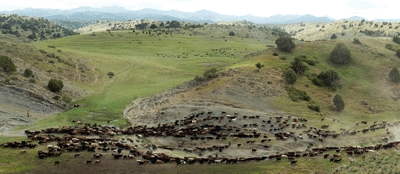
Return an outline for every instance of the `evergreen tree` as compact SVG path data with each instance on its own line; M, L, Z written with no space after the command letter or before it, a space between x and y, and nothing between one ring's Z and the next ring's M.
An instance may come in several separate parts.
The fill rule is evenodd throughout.
M336 107L335 109L339 111L342 111L344 109L345 105L343 100L341 96L337 94L336 94L333 100L334 104Z
M390 71L389 76L389 80L394 83L399 83L400 81L400 74L397 68L395 67Z

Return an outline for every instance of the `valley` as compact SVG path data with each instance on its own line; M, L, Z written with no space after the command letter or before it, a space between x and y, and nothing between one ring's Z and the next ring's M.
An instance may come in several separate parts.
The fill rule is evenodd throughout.
M217 173L336 173L368 172L376 169L362 165L372 165L373 158L386 160L385 155L390 154L392 159L397 159L398 131L398 85L389 81L389 71L400 63L395 51L388 49L390 43L395 50L400 46L391 39L399 30L387 29L386 37L377 37L360 34L353 35L348 33L331 40L332 31L324 36L309 28L292 36L296 48L291 52L281 51L274 41L302 28L298 23L269 28L244 22L234 23L202 24L197 28L184 27L186 23L182 22L181 27L164 29L128 29L108 30L101 28L77 35L27 43L12 35L2 35L0 54L11 57L18 69L12 73L0 72L1 90L8 95L0 100L1 114L3 121L0 142L3 146L0 151L5 156L0 160L2 173L84 173L90 172L121 173L133 172L140 173ZM344 43L351 52L353 61L346 65L338 65L330 62L330 54L337 43ZM338 73L341 86L334 90L326 86L317 86L313 80L320 73L331 69ZM289 85L284 74L299 57L308 68L303 74L297 74L297 82ZM47 84L50 78L63 79L64 87L60 92L49 92ZM33 149L25 148L26 153L21 153L22 149L3 147L11 146L27 140L39 145ZM311 99L294 101L288 86L303 91ZM333 99L335 95L342 95L345 105L344 110L336 111ZM36 72L29 78L23 75L26 67ZM28 124L10 126L13 120L19 119ZM33 115L25 118L26 110L30 110ZM379 172L388 173L389 169L379 168ZM318 111L312 110L309 105L318 106ZM353 38L358 38L361 43L355 44ZM255 66L258 62L264 66L259 69ZM65 99L65 95L71 96L72 102ZM101 153L103 157L94 157L95 153ZM388 160L385 164L390 165L395 160ZM55 99L56 94L64 99ZM390 170L399 170L395 165ZM28 81L35 78L35 84ZM64 152L55 156L63 148ZM315 26L306 22L306 26Z

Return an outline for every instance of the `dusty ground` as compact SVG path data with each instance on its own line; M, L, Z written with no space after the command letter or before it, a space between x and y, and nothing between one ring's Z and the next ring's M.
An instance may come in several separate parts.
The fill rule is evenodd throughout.
M245 73L241 70L232 70L219 74L219 77L207 82L198 83L194 81L187 82L183 84L148 98L143 98L133 101L130 105L125 108L124 113L125 117L129 119L129 121L132 125L141 124L157 124L160 122L167 122L176 119L181 119L194 113L200 111L224 111L228 113L240 113L246 115L283 115L285 114L268 106L267 102L271 97L283 94L285 92L281 84L281 78L278 71L270 71L269 75L254 73L256 72L247 72Z

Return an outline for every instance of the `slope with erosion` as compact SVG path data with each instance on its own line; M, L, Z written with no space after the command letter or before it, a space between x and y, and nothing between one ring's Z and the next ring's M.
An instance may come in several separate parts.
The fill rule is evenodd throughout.
M128 125L122 114L124 108L133 100L139 97L147 97L192 79L196 75L200 74L211 66L219 68L236 62L241 57L252 52L264 49L266 43L253 38L242 38L238 36L228 36L230 29L222 28L218 30L189 30L181 29L166 35L151 35L140 32L134 34L130 31L123 31L99 32L94 35L87 34L39 42L32 44L36 48L53 53L61 58L76 60L76 76L71 76L73 84L93 92L90 96L73 102L86 107L74 108L49 121L39 122L34 126L46 125L45 127L60 124L60 120L65 124L70 124L72 120L79 120L92 123L105 124L109 121L120 128ZM267 33L263 33L265 37L277 38ZM244 30L240 35L245 35L248 31ZM107 76L111 71L115 76ZM60 53L55 51L59 49L63 51ZM274 43L271 39L267 43ZM47 46L54 46L54 49ZM262 32L257 33L262 36Z
M60 113L69 109L69 104L62 100L62 96L67 95L75 99L79 99L90 95L91 91L85 90L72 83L72 82L89 80L89 78L81 78L77 79L75 66L82 65L89 66L85 63L76 63L79 61L67 56L61 50L58 52L56 48L48 48L47 52L41 49L36 48L24 43L24 40L11 35L2 35L0 39L0 55L4 55L10 57L18 69L14 72L10 73L6 73L1 70L0 75L0 130L2 135L8 135L10 130L18 126L27 126L32 125L35 121L47 118L55 113ZM62 92L53 93L47 89L47 83L52 78L62 79L64 86ZM24 74L25 69L31 69L34 74L30 77L25 77ZM84 73L80 72L80 76L90 77L89 71ZM53 98L57 95L61 97L59 100ZM28 110L31 117L27 118Z
M393 122L398 121L397 112L398 101L394 93L399 90L399 86L388 82L388 74L392 67L399 65L399 60L395 56L393 51L385 49L385 45L392 42L369 37L360 41L364 44L355 44L350 40L341 39L330 41L316 41L308 43L299 43L293 54L284 53L274 49L270 49L257 56L244 59L218 73L218 78L203 82L191 81L150 97L134 100L124 111L125 116L132 125L155 125L159 123L166 123L176 119L182 119L196 112L207 111L234 113L242 115L260 115L264 120L271 116L291 116L309 119L307 125L319 128L323 125L330 125L327 130L337 131L341 129L352 130L360 130L365 128L365 124L355 124L366 120L370 125L376 120L379 124L382 120ZM285 84L281 74L290 64L294 57L304 55L318 62L316 66L309 66L307 73L299 78L293 86L298 89L306 91L311 97L312 102L294 102L288 97L284 88ZM317 73L331 69L338 71L341 78L342 88L333 91L325 87L317 87L306 77L313 73ZM347 138L327 139L319 145L327 146L332 145L336 146L367 144L379 142L384 134L378 133L355 136L351 142ZM353 60L352 64L340 66L332 64L329 60L329 55L335 44L340 42L345 43L352 52ZM334 106L332 100L336 94L342 95L345 102L345 111L337 112L332 109ZM306 106L314 102L321 107L321 112L316 112L311 110ZM266 66L258 73L255 66L258 61ZM281 57L287 57L280 60L278 56L271 56L275 52L279 53ZM399 138L391 136L392 140ZM340 119L340 122L334 121Z

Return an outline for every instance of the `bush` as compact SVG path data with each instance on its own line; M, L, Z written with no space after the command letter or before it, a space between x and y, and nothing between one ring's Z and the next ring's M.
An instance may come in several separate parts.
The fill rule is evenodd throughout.
M29 81L30 83L34 83L35 85L36 81L34 78L30 78Z
M399 83L400 81L400 74L397 68L395 67L390 71L389 76L389 80L394 83Z
M9 72L16 71L16 67L12 60L7 56L0 56L0 66L5 72Z
M289 86L285 87L286 91L287 91L289 96L292 100L292 101L296 102L300 100L310 101L311 97L307 95L308 94L304 91L299 90L293 87L287 87Z
M24 76L27 77L31 77L33 75L33 71L27 68L24 72Z
M61 90L62 90L63 86L64 86L62 81L60 80L54 79L50 79L48 85L49 90L53 92L57 92Z
M295 83L297 79L297 75L296 75L295 71L292 70L294 69L289 69L284 72L284 77L287 83L289 84L293 84Z
M206 70L205 71L203 74L204 77L207 78L212 78L216 77L217 70L214 66L213 68Z
M258 68L258 72L260 72L260 69L264 67L264 65L263 65L259 62L256 64L254 65Z
M6 83L8 83L12 80L11 79L7 77L5 80Z
M336 94L333 100L334 104L336 107L335 109L339 111L342 111L344 109L345 105L343 100L341 96Z
M325 72L323 70L317 77L321 80L322 84L321 85L332 88L332 89L336 89L336 87L339 87L339 82L340 78L338 73L336 71L332 70L329 70Z
M292 52L292 51L295 47L295 45L291 37L287 36L282 37L278 38L275 42L279 50L287 52Z
M107 75L110 77L108 78L112 78L115 74L113 72L109 72Z
M400 44L400 37L396 36L394 37L393 38L393 42Z
M229 34L231 36L235 36L235 34L232 30Z
M61 98L61 96L60 95L56 95L52 98L55 100L60 100Z
M280 56L278 54L274 52L273 55L274 56Z
M194 79L197 83L198 82L203 81L203 78L198 75L196 75Z
M284 56L280 56L279 59L281 60L285 60L288 59Z
M337 35L333 34L331 37L331 39L336 39L337 37Z
M63 101L67 103L71 103L72 101L72 97L67 94L64 94L62 98Z
M295 57L294 61L291 62L291 64L290 68L291 68L298 74L303 74L307 69L308 71L308 67L305 65L304 64L301 60L300 58L296 57Z
M362 43L358 40L360 39L354 38L353 43L356 44L360 44Z
M390 50L395 51L395 50L392 44L386 44L385 48Z
M314 111L319 112L320 112L320 106L313 104L312 105L308 105L308 108Z
M351 52L347 47L346 45L342 43L338 43L331 53L330 56L331 61L336 64L340 65L347 64L351 62Z
M396 52L396 55L399 59L400 57L400 50L399 48Z

